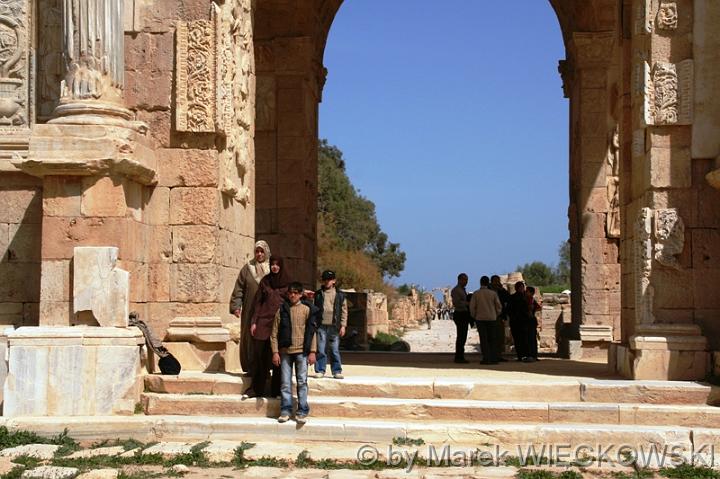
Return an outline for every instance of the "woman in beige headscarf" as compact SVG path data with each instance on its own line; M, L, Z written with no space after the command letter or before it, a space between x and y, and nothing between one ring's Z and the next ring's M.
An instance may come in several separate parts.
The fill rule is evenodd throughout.
M254 256L241 270L235 284L230 303L230 312L241 319L240 354L241 368L246 372L252 371L252 351L253 343L250 331L250 325L253 314L253 303L259 284L263 277L270 272L269 258L271 253L267 242L260 240L255 243Z

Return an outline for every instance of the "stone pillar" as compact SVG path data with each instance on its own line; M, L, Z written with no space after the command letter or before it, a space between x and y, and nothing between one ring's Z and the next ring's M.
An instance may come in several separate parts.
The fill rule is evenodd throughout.
M717 270L704 266L703 253L708 233L699 220L698 191L701 183L694 179L691 146L693 115L693 0L665 1L636 0L633 4L632 65L631 111L632 139L632 176L625 222L632 237L622 266L632 271L630 284L622 284L634 301L634 313L628 328L633 331L628 348L617 357L618 367L625 375L638 379L685 380L704 379L708 366L707 341L695 321L702 315L701 308L710 300L708 287L717 276Z
M291 271L308 287L315 287L317 202L318 104L324 79L324 70L315 57L315 45L309 36L268 40L256 44L257 80L256 131L257 191L256 234L258 238L267 240L272 250L282 252Z
M583 325L612 327L615 335L619 335L620 301L620 267L618 258L619 228L619 205L617 199L619 180L619 133L608 110L611 100L611 68L613 64L616 34L612 32L574 32L568 50L569 58L560 65L566 95L571 99L570 112L570 204L569 213L572 271L572 313L573 327L568 336L572 339L581 340Z
M124 57L123 0L63 0L62 30L63 38L63 57L65 61L65 74L61 84L61 99L54 113L61 121L98 123L97 116L127 120L131 119L131 112L123 107L122 93L124 82ZM88 119L86 115L94 115ZM80 117L70 119L64 117Z

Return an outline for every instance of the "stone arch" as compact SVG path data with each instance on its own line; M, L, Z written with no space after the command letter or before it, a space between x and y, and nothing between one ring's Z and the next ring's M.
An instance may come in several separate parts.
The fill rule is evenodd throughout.
M325 75L322 59L328 33L341 2L337 0L328 0L320 2L305 2L302 6L270 1L259 5L256 14L256 50L258 77L258 119L256 131L257 177L257 234L270 239L290 256L294 270L300 272L304 281L312 283L315 260L315 228L317 132L317 104L321 99ZM600 298L604 309L590 309L597 314L584 316L580 307L573 321L578 327L572 334L579 339L579 326L585 321L619 327L620 270L617 255L617 237L605 246L595 237L592 246L587 240L584 249L588 251L614 249L614 253L594 260L583 257L582 224L589 219L604 223L597 231L604 231L607 212L605 186L595 192L598 198L592 198L586 188L590 180L580 180L570 185L571 197L570 225L576 229L573 239L573 269L578 273L572 278L576 304ZM552 5L556 12L568 50L575 57L582 55L595 55L601 58L589 60L596 72L606 75L603 57L611 55L617 20L615 0L576 1L572 0L552 0ZM603 145L588 153L571 147L571 170L576 178L598 175L598 167L606 161L607 145ZM302 179L294 180L294 186L283 190L300 192L298 197L284 205L278 191L280 184L288 185L288 179L282 179L284 168L303 162ZM568 98L576 103L583 90L573 91L570 85L573 74L568 68L579 63L572 59L561 62ZM612 124L605 128L595 129L591 133L602 138L602 143L612 136ZM577 124L572 130L576 131L577 142L582 145L588 134ZM599 287L591 289L591 285L603 282L600 276L611 277L612 288ZM603 218L587 217L587 209L600 210ZM307 225L303 231L299 230L301 221ZM304 207L299 208L291 203L302 203ZM611 303L617 303L617 307L611 311ZM289 52L293 52L293 61L288 58ZM614 256L610 267L608 256Z

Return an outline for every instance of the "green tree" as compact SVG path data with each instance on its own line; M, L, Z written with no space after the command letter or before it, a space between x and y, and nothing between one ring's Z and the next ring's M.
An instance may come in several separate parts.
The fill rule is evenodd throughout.
M518 266L518 270L522 273L526 284L533 286L545 286L555 284L556 280L553 270L550 266L540 261L533 261L535 262L525 264L524 266Z
M367 257L370 263L378 269L380 278L398 276L403 270L406 257L399 244L390 242L387 235L381 229L377 221L374 203L361 195L352 184L346 172L343 154L337 147L328 144L327 140L320 140L318 163L318 223L324 232L319 236L321 243L319 249L319 265L328 264L329 255L338 260L336 252L359 253ZM353 261L345 261L348 267L352 266ZM367 278L367 270L361 277ZM363 286L347 284L358 288ZM363 270L367 269L363 260Z
M559 261L555 272L556 280L557 282L566 284L570 282L570 266L571 262L570 257L570 241L564 241L560 243L558 250Z

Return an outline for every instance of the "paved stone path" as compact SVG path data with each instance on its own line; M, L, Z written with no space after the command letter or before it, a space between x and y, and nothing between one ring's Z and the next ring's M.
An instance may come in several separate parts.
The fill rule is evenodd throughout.
M419 329L407 331L402 338L410 344L412 352L454 352L455 348L456 332L456 328L453 320L434 320L432 323L432 329L428 330L426 324L421 325ZM480 351L478 334L476 329L473 328L468 331L468 338L465 349L466 353L476 352Z

